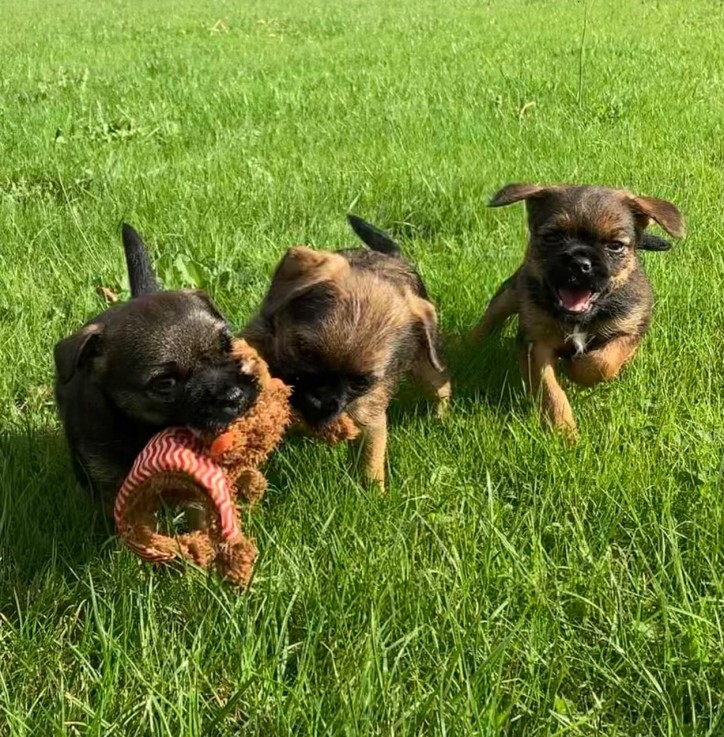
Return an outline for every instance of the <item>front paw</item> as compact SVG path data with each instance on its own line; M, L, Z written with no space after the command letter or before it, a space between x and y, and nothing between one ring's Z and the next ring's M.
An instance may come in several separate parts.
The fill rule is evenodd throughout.
M580 438L578 430L574 422L573 424L564 423L559 425L554 428L554 432L563 439L566 444L571 447L575 446L578 442Z
M543 414L543 420L554 433L563 439L566 444L573 446L578 442L579 436L577 425L570 406L567 401L562 400L547 407Z
M562 438L565 443L570 446L575 446L579 439L579 434L575 420L571 414L568 415L546 416L547 424L556 436Z
M438 420L443 420L447 415L449 411L450 403L450 397L448 396L446 397L442 397L437 400L435 411L435 415Z

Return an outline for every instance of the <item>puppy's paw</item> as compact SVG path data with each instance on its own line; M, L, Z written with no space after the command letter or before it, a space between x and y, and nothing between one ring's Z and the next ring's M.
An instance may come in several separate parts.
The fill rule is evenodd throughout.
M548 408L543 414L542 418L545 425L557 436L561 438L567 445L572 446L576 444L579 438L576 422L572 413L567 405L554 405Z
M560 421L555 424L551 423L551 428L555 435L561 438L566 445L570 447L574 447L580 438L579 433L574 420Z
M544 419L551 432L562 440L567 446L572 447L578 442L579 435L575 420L571 417L553 417L547 416Z
M377 493L381 497L386 496L387 492L385 478L383 477L375 477L371 475L365 474L364 482L366 487L373 493Z

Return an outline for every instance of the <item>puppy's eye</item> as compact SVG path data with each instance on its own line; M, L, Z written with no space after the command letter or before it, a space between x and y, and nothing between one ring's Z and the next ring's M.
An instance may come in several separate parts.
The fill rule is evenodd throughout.
M175 391L178 382L174 377L168 376L161 376L153 379L148 383L147 388L148 392L158 398L163 399L171 399Z
M545 246L552 247L557 245L561 242L562 238L561 233L556 231L549 231L541 234L541 240Z
M370 390L374 382L373 377L366 375L354 376L348 378L350 389L355 393L362 394Z
M296 348L296 356L298 360L308 364L317 364L317 354L314 349L306 344L299 343Z
M621 241L614 240L607 243L606 246L607 250L612 253L620 253L624 251L626 247L625 243Z

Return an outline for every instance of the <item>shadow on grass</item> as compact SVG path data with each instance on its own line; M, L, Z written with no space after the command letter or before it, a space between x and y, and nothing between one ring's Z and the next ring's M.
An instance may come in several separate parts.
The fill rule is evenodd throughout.
M54 575L73 576L73 572L92 558L97 558L112 533L112 527L99 508L77 484L73 475L64 440L59 431L29 429L4 432L0 442L0 612L7 608L8 602L32 587L37 579L52 571Z
M525 401L526 395L520 378L516 355L516 342L514 337L503 334L492 335L481 341L473 341L466 335L452 334L445 336L443 354L451 376L454 403L482 403L491 410L505 416ZM404 421L405 416L426 409L434 415L434 400L426 389L415 382L404 382L391 406L391 424Z

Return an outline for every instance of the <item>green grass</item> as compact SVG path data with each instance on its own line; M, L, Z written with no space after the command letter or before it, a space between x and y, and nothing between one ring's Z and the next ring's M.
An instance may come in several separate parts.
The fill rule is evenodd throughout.
M716 1L460 1L154 2L4 0L0 79L0 735L519 735L724 735L724 515L722 511L724 260L723 6ZM126 218L146 236L167 286L203 285L239 327L259 303L274 264L288 244L351 245L344 215L350 209L393 231L420 266L449 335L472 327L499 281L519 263L524 241L523 208L487 211L485 199L507 180L596 182L672 199L688 217L690 236L672 252L644 257L658 296L654 324L637 359L618 382L591 391L569 390L583 437L571 451L541 430L518 377L508 335L473 354L451 347L457 394L449 419L438 425L426 403L400 401L392 408L389 496L378 499L349 472L344 451L301 441L288 444L271 462L268 498L246 521L261 550L255 582L245 597L194 570L180 576L143 565L117 544L73 482L51 396L52 344L104 307L95 287L125 285L118 224Z

